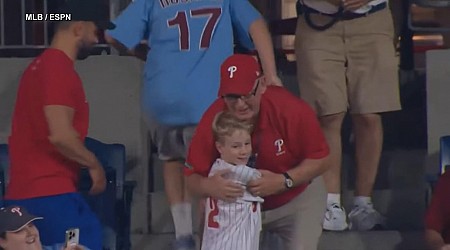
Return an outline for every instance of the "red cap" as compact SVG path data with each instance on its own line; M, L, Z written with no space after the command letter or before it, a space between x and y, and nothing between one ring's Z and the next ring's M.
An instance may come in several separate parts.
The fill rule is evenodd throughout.
M230 94L246 95L250 93L254 87L256 80L260 77L261 73L260 67L258 62L253 56L241 54L234 54L226 59L221 66L221 80L218 95L220 97L225 95Z

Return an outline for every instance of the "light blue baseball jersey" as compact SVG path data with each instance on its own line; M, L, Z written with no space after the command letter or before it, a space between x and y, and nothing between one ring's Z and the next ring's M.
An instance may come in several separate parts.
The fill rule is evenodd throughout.
M143 110L148 116L156 118L160 123L168 125L180 125L197 124L203 113L217 97L218 88L220 80L220 65L227 57L233 53L234 41L234 34L239 42L248 49L252 49L253 45L249 35L250 24L261 17L257 10L246 0L135 0L115 19L116 29L108 31L108 34L129 48L133 48L143 39L147 39L151 48L148 54L145 69L141 100Z

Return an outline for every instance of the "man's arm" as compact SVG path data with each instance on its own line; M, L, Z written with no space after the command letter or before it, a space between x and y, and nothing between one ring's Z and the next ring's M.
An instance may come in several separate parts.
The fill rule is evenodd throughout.
M191 193L200 197L211 197L216 199L225 201L230 202L235 202L238 197L242 197L245 189L240 185L231 180L224 178L224 175L228 174L232 171L230 169L226 169L215 172L214 176L208 177L204 177L196 173L191 174L187 178L187 186Z
M444 241L440 233L432 229L426 229L425 232L425 238L427 245L428 246L430 250L442 250L447 248L443 248L445 245ZM450 248L450 246L446 246L448 247L449 250Z
M274 53L272 39L266 23L262 18L256 20L250 25L249 32L261 60L261 63L264 74L269 82L267 84L282 86L282 82L277 75L277 69L276 69Z
M129 49L124 45L106 33L104 35L106 42L110 44L122 54L126 54L137 57L143 61L146 61L147 54L149 50L149 48L146 40L142 40L135 48L131 49Z
M260 171L263 176L259 179L250 181L248 185L248 189L253 195L260 196L267 196L277 194L286 191L285 181L285 177L281 174L275 173L271 171L261 169ZM328 168L327 157L320 159L305 159L298 165L288 171L287 172L294 182L294 187L303 184L307 183L324 173Z
M44 112L47 120L49 131L49 140L54 147L65 157L80 164L88 168L93 182L91 190L90 189L91 194L96 194L102 192L106 186L106 181L103 168L98 160L93 153L88 150L84 145L77 132L72 125L75 110L71 107L60 105L48 105L44 107Z

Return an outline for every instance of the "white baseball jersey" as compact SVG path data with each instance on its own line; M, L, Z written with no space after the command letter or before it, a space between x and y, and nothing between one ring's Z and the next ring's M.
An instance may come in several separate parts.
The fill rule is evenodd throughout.
M261 208L260 204L264 201L261 197L256 197L245 191L243 197L232 203L227 202L210 198L207 198L205 206L205 223L201 250L259 250L259 240L261 228ZM214 175L218 170L229 169L232 171L225 178L233 180L246 187L247 182L261 177L261 173L255 169L244 165L235 166L227 163L221 159L217 159L210 171L209 176Z

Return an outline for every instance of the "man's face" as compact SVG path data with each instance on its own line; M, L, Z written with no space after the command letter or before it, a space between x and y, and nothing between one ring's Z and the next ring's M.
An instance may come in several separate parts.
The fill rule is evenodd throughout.
M88 57L94 45L98 43L98 33L97 26L92 22L87 22L87 21L81 23L81 29L79 33L78 54L77 58L81 60L82 60Z
M216 146L221 156L221 159L228 163L235 165L246 165L248 161L252 151L251 142L251 137L248 131L242 130L236 130L229 136L224 136L220 142L216 142Z
M31 221L25 227L20 230L16 232L6 232L6 239L0 238L0 246L6 250L42 250L42 246L40 242L39 233L37 229Z
M249 94L245 96L241 96L231 95L231 98L226 96L224 98L228 111L240 120L245 121L251 122L253 118L254 118L259 114L261 98L262 94L264 93L266 88L262 78L259 78L255 84L253 90Z

